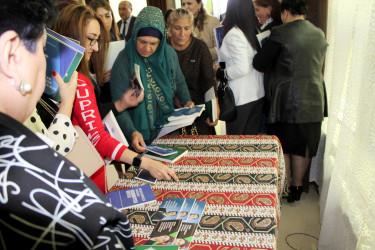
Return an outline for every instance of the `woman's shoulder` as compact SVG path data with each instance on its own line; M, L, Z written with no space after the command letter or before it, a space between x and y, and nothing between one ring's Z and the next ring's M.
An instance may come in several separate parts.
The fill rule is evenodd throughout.
M207 14L206 14L204 22L208 24L207 25L214 27L217 27L221 25L219 19L211 15Z
M234 38L235 37L243 38L247 39L246 38L244 34L241 29L236 26L235 26L231 28L226 35L226 36Z

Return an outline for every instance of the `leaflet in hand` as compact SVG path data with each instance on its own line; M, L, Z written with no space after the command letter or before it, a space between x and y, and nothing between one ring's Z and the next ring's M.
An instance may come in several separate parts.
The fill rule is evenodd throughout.
M114 138L120 142L124 145L128 147L129 145L121 129L118 124L116 119L112 111L113 110L110 110L107 115L103 118L102 123L104 124L105 128L106 131ZM110 164L111 163L113 159L106 157L105 160L106 165Z
M118 55L125 47L125 40L122 40L118 41L114 41L109 43L109 45L106 60L104 68L105 70L112 69L114 63Z
M156 202L156 199L150 185L148 184L144 185L127 189L111 192L106 194L107 198L114 207L118 209L122 209L131 207L152 202Z
M260 33L256 35L257 38L261 48L263 45L266 41L270 35L270 30L266 30L266 31Z
M180 128L185 127L190 125L194 122L197 117L201 116L201 115L205 108L205 104L200 104L202 105L197 105L190 109L191 108L184 108L176 109L168 118L169 122L163 126L162 127L157 137L158 138L170 133Z
M132 88L136 89L135 90L136 97L138 97L144 89L141 79L140 72L140 68L138 64L134 64L134 71L131 80Z
M210 120L210 122L214 122L218 119L217 114L217 106L216 97L214 89L214 87L211 87L205 94L204 98L205 102L205 111Z
M193 117L198 117L201 115L205 108L204 104L200 105L197 105L191 108L187 107L176 109L175 110L168 118L168 121L174 121L188 118ZM167 126L168 126L168 124L164 125Z
M65 82L69 82L72 75L77 68L84 54L85 48L81 46L72 40L53 31L47 28L46 31L47 37L46 41L46 45L44 51L46 58L46 63L47 67L46 72L46 83L44 93L52 97L55 101L59 102L60 100L59 91L58 93L59 88L57 82L53 79L52 71L59 73L62 78Z

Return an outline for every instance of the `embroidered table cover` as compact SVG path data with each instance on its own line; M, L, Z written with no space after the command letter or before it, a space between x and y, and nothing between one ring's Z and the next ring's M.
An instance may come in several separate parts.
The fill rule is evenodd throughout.
M204 213L193 239L190 249L276 249L278 224L280 215L280 199L285 186L285 168L282 149L277 137L266 135L253 136L233 135L216 136L209 135L184 136L180 135L168 135L154 141L154 145L166 145L190 150L187 154L179 160L169 166L175 170L181 182L167 181L158 181L151 186L158 202L147 204L124 210L131 223L136 245L143 245L151 232L154 224L150 219L160 205L163 199L180 197L193 198L207 202ZM133 179L135 172L131 167L126 173L126 179L120 179L111 191L143 185L147 183Z

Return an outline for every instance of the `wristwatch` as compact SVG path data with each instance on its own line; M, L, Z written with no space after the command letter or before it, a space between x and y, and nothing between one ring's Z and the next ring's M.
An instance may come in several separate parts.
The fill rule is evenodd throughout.
M142 160L141 158L144 156L141 154L139 154L135 157L134 158L132 163L132 167L133 166L138 169L140 167Z

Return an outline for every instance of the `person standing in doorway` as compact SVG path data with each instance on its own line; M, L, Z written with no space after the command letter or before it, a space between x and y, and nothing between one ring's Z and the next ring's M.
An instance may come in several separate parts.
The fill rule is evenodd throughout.
M119 14L121 18L121 20L117 22L118 27L120 32L120 39L128 41L131 36L136 18L137 17L132 16L132 6L131 2L127 1L121 1L119 4Z

